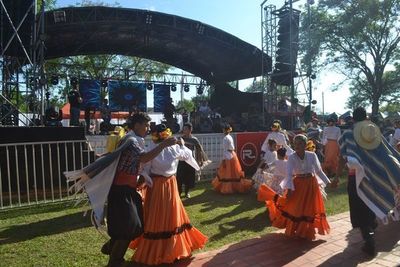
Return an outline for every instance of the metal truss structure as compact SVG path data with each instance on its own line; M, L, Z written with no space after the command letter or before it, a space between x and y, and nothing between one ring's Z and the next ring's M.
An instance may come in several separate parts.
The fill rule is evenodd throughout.
M0 50L1 72L1 82L0 101L1 105L0 114L0 124L17 126L20 123L34 125L34 121L29 118L20 109L23 104L29 106L28 99L37 98L43 99L45 89L44 74L44 4L38 13L37 6L37 2L32 0L24 11L24 14L18 22L10 13L10 7L15 3L0 0L1 8L0 18L1 44ZM21 26L25 23L28 25L29 33L23 33L30 36L27 44L23 42L21 36ZM34 84L30 87L21 81L25 80L27 70L35 77ZM31 112L39 115L44 114L44 104L42 100L42 105L35 107L31 107ZM5 34L6 28L12 29L12 35L5 41ZM10 52L11 49L17 50L21 52ZM14 8L22 8L16 5Z
M312 81L315 77L312 72L311 62L307 62L307 70L303 71L297 60L297 74L290 76L295 77L291 85L287 87L274 84L271 78L273 71L268 72L263 71L262 77L265 102L264 112L268 113L264 118L268 125L272 119L277 118L287 117L289 127L295 127L295 118L303 115L304 105L311 105L312 101ZM293 3L299 0L287 0L282 8L277 9L275 5L266 4L268 0L264 0L261 5L261 18L262 54L266 54L271 55L272 63L273 67L276 62L276 54L277 48L279 11L283 9L291 11L293 8ZM306 5L309 11L307 15L310 21L310 6L313 2L308 0Z

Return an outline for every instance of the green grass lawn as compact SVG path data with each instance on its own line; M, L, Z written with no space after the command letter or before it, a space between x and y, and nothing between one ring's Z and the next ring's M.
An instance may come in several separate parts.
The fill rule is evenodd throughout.
M0 266L41 266L105 266L108 258L100 253L100 248L106 240L91 224L89 216L83 217L84 207L73 207L73 203L67 202L35 207L28 207L4 211L0 211ZM270 226L266 209L264 203L258 202L254 191L248 194L220 195L211 190L210 182L198 183L189 200L184 198L183 202L191 219L191 223L203 233L209 237L209 241L203 251L219 248L224 245L266 234L277 229ZM348 205L345 184L341 184L335 191L327 189L328 197L326 204L327 216L347 211ZM128 251L126 259L130 258L132 251Z

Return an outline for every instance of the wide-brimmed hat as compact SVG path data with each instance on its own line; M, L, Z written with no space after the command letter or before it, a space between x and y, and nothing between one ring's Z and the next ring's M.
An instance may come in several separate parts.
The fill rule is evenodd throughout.
M364 120L366 121L361 121L356 123L354 126L353 134L354 132L354 138L357 144L363 148L369 150L374 149L378 147L382 140L381 137L381 133L379 128L377 125L370 121Z

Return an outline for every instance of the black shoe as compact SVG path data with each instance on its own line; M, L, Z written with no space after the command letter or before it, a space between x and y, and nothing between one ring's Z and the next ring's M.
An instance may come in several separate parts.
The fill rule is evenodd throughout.
M102 247L101 250L102 254L109 255L111 254L111 246L110 244L111 240L107 241Z
M372 238L368 239L367 239L361 249L363 252L367 254L367 255L372 257L376 255L375 244L374 239Z

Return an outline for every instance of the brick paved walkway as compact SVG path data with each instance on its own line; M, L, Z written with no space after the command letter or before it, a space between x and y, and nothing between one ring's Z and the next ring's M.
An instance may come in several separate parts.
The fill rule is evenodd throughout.
M379 225L376 232L376 245L378 253L375 258L368 258L360 249L363 243L360 233L356 230L351 229L349 213L345 212L328 218L331 228L331 234L326 236L317 236L317 240L313 241L307 241L299 239L288 238L282 234L282 230L260 237L225 246L220 249L196 254L190 259L182 260L174 264L168 266L182 267L186 266L197 267L201 266L220 267L226 266L245 267L274 266L377 266L400 266L400 222L392 222L387 225ZM134 264L132 266L138 266Z

